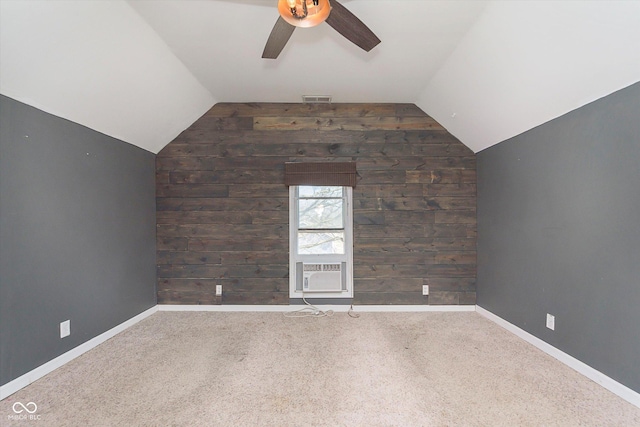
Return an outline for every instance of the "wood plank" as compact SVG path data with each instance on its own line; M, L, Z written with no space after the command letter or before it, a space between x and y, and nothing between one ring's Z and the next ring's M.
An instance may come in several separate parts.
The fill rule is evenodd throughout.
M422 224L403 224L399 225L373 224L364 225L360 224L354 224L353 233L355 239L363 238L390 237L394 238L409 237L426 237L426 225Z
M409 157L399 156L371 157L363 157L357 159L357 168L359 171L366 170L384 170L392 168L405 170L446 169L466 169L475 170L476 166L475 157L425 157L413 156Z
M386 211L382 211L384 218L384 224L396 224L400 223L405 224L430 224L435 222L435 216L438 211L392 211L388 210Z
M354 289L356 289L358 293L371 292L415 292L419 290L421 293L423 279L419 278L374 278L360 279L354 279Z
M253 128L257 130L311 130L324 131L347 130L443 130L442 126L429 116L420 117L365 117L351 118L333 117L329 118L323 117L284 116L276 117L262 117L258 116L253 118Z
M205 114L205 115L191 125L189 129L194 130L202 129L213 130L226 131L235 130L252 130L254 121L249 117L220 117L210 116Z
M476 251L464 251L460 252L452 251L441 251L436 256L436 263L441 264L458 264L475 265L476 261Z
M239 183L251 184L266 183L280 183L284 181L283 167L282 170L275 170L271 169L261 170L252 170L248 169L238 170L196 171L174 171L170 173L170 184L216 184Z
M234 211L238 212L258 210L275 210L288 209L288 199L266 198L240 199L234 199L230 198L224 199L200 198L157 198L156 205L158 211Z
M283 224L288 226L288 212L272 210L244 212L232 211L216 211L211 210L207 211L158 211L156 215L156 220L157 224L180 224L184 225L191 224L261 224L267 225L276 224Z
M459 304L462 305L475 305L476 303L476 292L461 292L459 295Z
M174 157L214 157L221 157L225 149L218 144L207 141L207 144L197 144L174 142L166 146L158 153L156 162L165 162Z
M457 169L476 170L476 161L475 156L458 156L452 157L433 156L421 158L422 163L414 169L420 170L447 169Z
M342 130L328 133L309 130L300 130L296 131L286 130L254 130L250 132L246 131L224 131L201 129L197 130L187 129L170 144L191 145L195 148L199 145L221 145L226 147L271 145L288 144L296 146L311 144L327 143L327 137L334 143L341 143L346 144L366 142L370 139L383 143L390 136L381 131L370 131L366 132ZM452 143L456 141L447 137L447 133L432 131L430 135L419 133L408 135L412 138L428 140L433 143ZM164 156L168 154L163 150L160 155ZM229 154L222 153L222 157L229 157Z
M307 129L295 130L280 130L224 131L203 128L195 129L189 128L180 134L171 144L189 144L198 145L221 144L229 146L241 145L278 144L309 144L326 143L328 138L333 142L343 144L357 144L361 143L386 145L390 147L397 145L408 144L420 151L413 154L427 156L436 155L428 149L437 149L439 145L449 149L441 155L460 155L473 156L473 152L456 138L443 129L399 130L351 130L319 131ZM168 152L163 149L158 156L166 156Z
M441 169L439 170L412 170L406 171L406 182L409 183L434 184L453 184L476 183L476 174L475 170L457 169Z
M264 117L273 116L305 116L334 117L367 117L394 116L398 115L398 110L395 104L364 104L342 103L319 104L307 103L218 103L211 108L206 114L206 116L218 117L249 117L260 116ZM411 110L410 104L404 104L407 111ZM417 115L414 111L413 115ZM409 115L408 112L404 115Z
M157 280L157 286L158 292L175 292L204 293L215 294L216 285L220 284L220 279L190 279L162 278Z
M437 142L440 144L412 144L412 153L417 156L435 156L439 157L446 156L474 156L474 152L469 148L454 138L450 140L446 140L442 137L438 137L437 135L433 135L433 142ZM450 142L448 144L444 145L446 141Z
M289 304L289 296L288 292L233 292L223 293L222 300L223 304L254 305L278 305Z
M157 184L168 184L169 182L169 175L170 175L168 171L157 171L155 175L155 179Z
M444 277L429 277L424 284L430 285L430 290L437 291L446 291L469 292L475 292L476 288L476 277L470 277L464 278L458 277L454 278Z
M288 295L289 286L289 282L288 278L223 278L219 280L223 287L223 293L227 290L230 292L287 292Z
M229 197L229 185L211 184L156 184L156 197L178 197L182 198L186 197L195 198L224 198Z
M266 214L266 212L206 211L158 211L156 214L156 221L157 225L182 225L207 224L217 224L221 225L232 224L252 224L255 217L259 217ZM287 223L287 221L282 221L282 223Z
M436 251L391 252L387 251L377 252L360 252L354 255L354 265L357 265L365 267L379 263L384 264L407 265L411 266L415 264L435 264Z
M431 291L430 289L429 302L430 305L459 305L460 301L460 293L451 291Z
M209 239L193 238L189 239L188 248L193 251L228 251L249 252L272 251L288 251L289 247L289 240L279 239L256 240L258 239L240 240L240 235L239 238L234 240L216 239Z
M281 156L239 157L224 157L217 155L203 155L201 156L189 155L183 156L161 157L156 160L156 169L159 171L169 170L170 171L210 171L248 169L260 170L267 169L284 169L284 163L292 160L290 155ZM193 149L200 149L207 148L211 151L211 147L200 144Z
M359 177L356 187L362 184L404 184L408 182L406 179L406 171L402 170L374 170L370 171L358 171Z
M263 251L253 251L249 252L245 251L235 252L226 251L224 252L218 252L221 260L221 264L226 265L240 265L245 264L260 265L258 264L267 265L288 265L289 260L288 253L283 252Z
M435 223L439 224L448 223L476 224L477 216L476 210L475 209L471 210L455 210L439 211L435 212Z
M158 265L157 270L158 278L181 278L204 279L211 279L227 277L242 278L246 277L251 278L278 278L288 277L288 265Z
M357 158L358 168L359 171L372 170L384 170L388 169L409 170L440 169L475 169L475 161L472 162L466 157L453 158L449 157L432 157L428 158L416 156L396 155L391 155L383 152L384 156L374 156L361 150Z
M430 265L428 269L428 277L476 277L476 264L458 264L454 265L448 264L436 264L434 265Z
M425 196L424 191L425 193L424 185L420 184L383 185L374 185L360 184L355 188L353 190L353 196L354 200L366 198L380 198L392 194L398 197L416 197Z
M282 183L272 184L237 184L235 183L228 186L229 190L228 198L239 198L270 197L275 197L283 199L288 197L288 187Z
M242 278L226 279L228 278L208 279L192 279L170 278L158 279L158 291L196 292L209 293L215 294L216 285L222 285L223 289L223 293L238 292L288 292L288 279L284 278Z
M156 156L156 171L163 171L188 170L216 170L216 157L211 156L207 157L189 156L172 157L166 156Z
M189 292L185 291L163 290L157 292L158 304L196 305L217 305L221 303L221 298L216 297L215 293L197 291Z
M284 171L284 163L291 161L291 156L289 155L277 156L262 156L258 157L254 156L250 157L248 156L228 157L217 159L216 166L217 171L227 170L231 171L244 170L257 170L255 171L267 170L274 171L272 170Z
M419 238L361 238L354 242L354 259L357 254L371 252L426 252L446 250L451 251L456 251L475 250L476 246L476 240L468 238L467 239L457 238Z
M471 197L476 198L476 184L472 183L467 183L465 184L426 184L421 186L422 190L422 195L426 197L439 196L450 196Z
M455 151L459 147L461 150L459 155L466 155L463 153L469 153L469 149L459 142L459 140L443 129L433 129L382 131L375 130L362 132L365 141L369 143L383 143L390 147L396 145L407 144L416 149L420 147L435 149L439 146L443 146ZM422 155L435 155L429 151L424 151ZM453 152L447 151L448 155L457 155ZM417 151L412 154L420 155ZM344 133L344 130L339 133Z
M380 225L385 223L385 218L383 212L359 211L355 210L353 214L354 220L354 225L376 225L376 224Z
M421 117L427 115L424 111L414 104L404 103L400 104L395 104L395 115L399 117Z
M221 264L221 255L217 252L207 252L185 251L164 251L161 250L157 251L156 262L158 265L165 264L173 265L188 264Z
M370 210L417 211L454 210L476 209L476 199L472 197L404 197L400 198L388 197L386 198L365 198L354 200L354 209Z
M189 224L185 225L163 224L157 224L156 231L158 236L165 237L188 237L228 239L232 239L241 236L246 239L248 238L261 240L276 239L284 239L288 241L289 233L289 229L288 225L276 224L277 225L254 224L228 224L222 227L218 224Z
M371 264L363 265L354 263L354 276L359 277L394 278L398 279L407 278L419 278L421 279L428 276L430 270L434 265L418 263L420 264Z
M474 237L476 233L476 228L467 224L413 224L391 225L378 225L374 226L358 224L354 226L354 238L362 238L389 237L393 238L410 237L435 237L444 238L461 237L465 238L470 237Z
M157 251L186 251L188 248L188 239L183 237L173 237L171 238L157 238L156 243L156 247Z
M161 153L162 159L173 157L187 157L191 156L222 159L233 158L250 158L251 156L285 158L289 160L308 157L322 157L326 159L338 157L353 158L364 160L370 158L418 157L422 158L426 156L443 157L454 156L459 149L452 149L460 145L428 144L418 146L407 143L374 142L349 140L349 138L337 138L334 132L324 138L316 138L312 140L287 138L279 141L273 138L260 140L254 143L249 142L237 143L214 143L208 140L201 143L173 143L166 146ZM213 167L207 163L205 170L209 170ZM299 136L297 132L288 132L295 136ZM163 159L161 165L169 161Z

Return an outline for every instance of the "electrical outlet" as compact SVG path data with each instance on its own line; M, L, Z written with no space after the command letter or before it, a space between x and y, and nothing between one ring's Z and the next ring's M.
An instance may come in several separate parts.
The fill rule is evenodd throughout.
M216 296L221 296L222 294L222 285L216 285Z
M63 338L70 335L70 320L66 320L68 321L61 322L60 325L60 337Z
M555 330L555 316L552 315L547 313L546 318L546 327L552 330Z
M422 288L422 295L429 295L429 285L423 285Z

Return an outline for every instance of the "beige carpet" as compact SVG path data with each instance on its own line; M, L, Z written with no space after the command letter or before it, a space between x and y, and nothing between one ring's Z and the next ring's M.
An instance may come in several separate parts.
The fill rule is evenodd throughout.
M357 319L340 312L329 318L286 318L280 313L158 312L102 345L0 402L0 425L79 426L491 426L640 426L640 410L475 313L363 313ZM39 421L9 421L14 402L35 402Z

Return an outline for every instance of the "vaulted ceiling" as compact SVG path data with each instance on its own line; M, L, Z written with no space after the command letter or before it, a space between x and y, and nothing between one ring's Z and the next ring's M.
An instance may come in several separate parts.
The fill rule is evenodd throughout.
M334 102L399 102L416 104L476 152L504 140L640 80L640 1L485 1L341 0L342 4L368 25L383 42L367 54L325 24L309 29L297 29L277 60L261 59L262 49L277 18L276 0L69 0L0 0L0 93L156 153L217 102L301 102L301 95L331 95Z

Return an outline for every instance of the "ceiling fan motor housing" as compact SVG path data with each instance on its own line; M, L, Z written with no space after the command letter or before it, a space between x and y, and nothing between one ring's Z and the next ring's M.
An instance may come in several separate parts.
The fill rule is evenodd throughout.
M281 16L285 21L292 25L299 27L311 27L316 26L325 21L329 15L331 8L328 0L278 0L278 9Z

